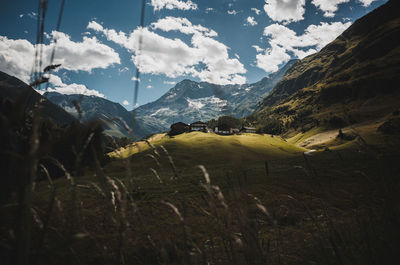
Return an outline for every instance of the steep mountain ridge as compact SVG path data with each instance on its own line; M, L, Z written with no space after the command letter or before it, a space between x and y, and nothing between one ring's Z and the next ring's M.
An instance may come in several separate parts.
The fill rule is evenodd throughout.
M349 122L358 122L387 114L394 110L398 107L398 88L400 80L400 29L400 1L390 1L358 20L336 39L318 52L303 59L294 64L280 81L263 101L253 116L264 117L273 117L281 120L289 126L293 125L310 127L330 119L334 114ZM389 97L385 104L380 104L382 97Z
M249 115L256 109L257 105L269 92L279 80L283 77L285 73L297 60L291 60L283 67L278 71L253 84L235 85L218 85L205 82L197 82L186 79L177 84L157 100L139 107L135 111L138 118L143 120L145 124L150 123L159 126L159 131L167 130L172 123L179 121L189 123L198 120L208 120L223 115L231 115L237 117L243 117Z
M47 92L43 94L49 100L61 107L68 112L78 118L77 110L74 106L73 101L78 102L82 112L82 121L90 121L96 119L102 120L105 128L105 133L111 136L118 137L130 137L127 127L131 127L133 118L132 114L119 104L106 99L94 96L90 96L74 94L70 95L61 94L56 92ZM136 138L139 139L148 135L151 128L143 128L142 124L140 120L135 120L134 133Z

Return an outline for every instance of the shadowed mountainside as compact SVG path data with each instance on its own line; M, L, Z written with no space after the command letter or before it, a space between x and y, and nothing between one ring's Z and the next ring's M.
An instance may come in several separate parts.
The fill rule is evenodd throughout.
M358 20L340 36L317 53L309 56L295 63L286 73L280 82L276 85L257 110L253 117L273 117L281 120L287 127L296 129L301 127L306 129L328 121L334 116L338 116L345 123L361 122L381 117L397 109L399 100L400 64L400 9L400 1L390 1Z
M15 102L17 99L24 100L24 102L20 102L25 105L25 110L31 110L36 102L42 99L42 114L44 118L49 118L58 125L69 124L77 120L63 109L58 106L45 98L29 86L20 80L14 77L0 71L0 96L8 99Z
M82 111L82 121L91 121L97 119L103 121L105 129L105 133L114 137L130 137L128 128L132 128L132 121L133 117L131 112L128 111L118 103L116 103L106 99L94 96L88 96L75 94L67 95L54 92L46 92L44 95L47 99L56 104L77 117L78 114L73 104L73 101L78 102ZM151 125L144 125L140 119L135 119L134 134L137 139L147 136L154 130L158 128L152 128Z

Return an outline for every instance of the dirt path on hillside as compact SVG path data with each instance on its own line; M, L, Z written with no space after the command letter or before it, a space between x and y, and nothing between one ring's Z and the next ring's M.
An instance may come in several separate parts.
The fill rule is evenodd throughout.
M310 147L310 146L322 144L334 139L338 136L339 129L333 129L335 130L331 130L316 134L310 137L299 143L297 143L298 146L306 148ZM356 124L342 128L342 132L345 133L350 133L364 126L368 126L379 123L381 121L379 120L373 120L375 121L370 121Z
M312 145L315 145L324 143L331 140L335 139L338 134L338 130L336 129L334 130L330 130L325 132L319 133L310 137L303 141L297 144L298 146L306 148ZM344 129L343 132L345 132Z

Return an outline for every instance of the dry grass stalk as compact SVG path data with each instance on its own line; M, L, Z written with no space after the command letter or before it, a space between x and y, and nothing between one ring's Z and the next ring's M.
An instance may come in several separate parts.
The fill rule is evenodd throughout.
M158 173L155 169L151 168L150 167L150 172L151 170L161 185L162 183L163 185L163 182L160 177Z
M178 178L177 170L172 157L170 155L166 148L162 145L160 145L161 148L167 156L168 158L169 163L174 174L175 179L179 179Z

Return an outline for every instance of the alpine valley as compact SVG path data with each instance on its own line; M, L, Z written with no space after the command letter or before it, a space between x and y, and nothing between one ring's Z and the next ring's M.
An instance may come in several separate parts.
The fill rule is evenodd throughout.
M358 20L335 40L318 52L301 60L291 60L276 72L253 84L235 85L218 85L205 82L197 82L186 79L178 83L156 101L143 105L132 111L128 111L118 103L94 96L74 95L65 95L54 92L46 92L43 96L77 118L77 112L72 102L78 102L82 111L82 121L97 119L104 121L105 133L114 137L129 136L129 129L135 116L134 132L137 139L168 130L172 123L177 122L191 123L198 120L207 121L225 115L242 118L253 125L262 125L267 120L274 119L281 123L279 132L301 129L305 131L317 126L338 127L382 117L396 110L399 96L398 85L400 81L400 45L399 38L400 32L399 5L398 1L391 1ZM12 94L13 98L21 90L16 89ZM11 81L18 84L22 81Z
M199 120L205 121L217 118L223 115L228 115L240 118L247 116L254 112L258 105L269 93L274 86L279 82L286 72L297 60L291 60L278 71L253 84L235 85L217 85L205 82L197 82L186 79L178 83L165 94L157 100L139 107L135 111L135 119L134 132L137 139L157 133L167 131L172 123L180 121L190 123ZM77 118L78 113L73 104L74 100L78 102L82 111L82 121L89 121L95 119L99 119L103 121L105 125L105 133L114 137L129 137L129 132L126 127L132 127L133 111L128 111L118 103L102 98L94 96L76 95L66 95L54 92L47 92L42 95L53 103L59 106L69 113Z
M61 75L87 54L75 47L88 43L95 46L88 52L93 55L110 54L108 68L82 75L77 71L65 87L53 85L45 91L27 84L12 75L26 79L6 61L15 57L21 64L29 62L22 50L31 47L28 40L20 41L15 53L2 44L14 42L11 38L0 36L0 65L6 73L0 72L0 264L9 265L133 264L154 265L203 265L207 264L258 265L399 265L400 258L400 0L266 0L202 1L198 0L90 1L57 1L37 0L38 42L46 36L43 31L46 12L51 15L45 22L55 20L50 2L66 3L66 12L79 22L82 14L97 18L89 23L80 43L59 32L58 55L71 46L78 55L64 55L64 65L42 63L41 55L34 60L35 66L45 66L43 75L33 70L33 85L49 82L50 73ZM218 56L226 50L217 49L215 33L200 25L191 24L196 15L207 24L211 16L218 17L218 26L231 27L236 46L239 38L254 45L259 36L249 42L231 22L239 23L248 33L262 28L268 14L270 23L288 26L293 35L287 36L284 30L278 32L284 40L298 46L277 47L287 52L279 70L252 84L221 85L185 79L177 83L158 99L130 110L105 98L74 94L60 94L53 91L92 93L71 84L98 84L99 93L107 94L100 85L133 92L133 87L124 87L120 84L131 84L131 73L111 64L125 53L122 63L139 65L139 56L156 51L155 56L143 57L155 64L142 70L140 89L150 83L145 69L151 71L152 85L167 81L152 76L163 74L171 81L177 81L160 70L173 70L172 54L180 63L199 59L179 50L176 43L188 50L212 41L212 52L198 48L209 57L200 59L201 66L213 74L225 69ZM329 20L342 25L350 11L354 13L362 8L366 15L340 29L340 35L313 54L299 60L289 60L289 53L307 46L313 26L325 30ZM142 4L141 21L148 25L128 34L112 29L107 21L101 21L123 7ZM115 53L125 47L109 46L111 40L135 49L134 36L155 37L159 31L178 29L182 32L161 32L169 37L184 34L185 39L162 37L174 51L166 50L161 41L138 41L139 52ZM268 50L255 46L258 56L263 50L265 57L274 60L273 35ZM305 8L304 22L288 16L288 9L299 10ZM221 23L218 10L204 6L205 2L223 8L227 24ZM162 14L189 14L188 18L166 17L154 22ZM34 15L16 7L20 21ZM252 57L238 52L237 59L250 61ZM218 63L214 69L204 64L210 58ZM133 14L130 10L126 28L132 28ZM36 45L37 51L48 52L48 45ZM101 68L108 62L97 60L90 62ZM310 24L310 18L321 21L321 25ZM105 12L97 17L96 7ZM110 17L117 25L120 17ZM305 25L307 30L291 30ZM253 14L244 23L245 14ZM155 12L145 12L152 5ZM217 36L223 40L227 34ZM236 52L233 45L229 53ZM187 10L170 10L179 7Z

